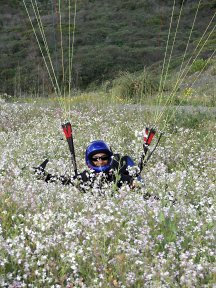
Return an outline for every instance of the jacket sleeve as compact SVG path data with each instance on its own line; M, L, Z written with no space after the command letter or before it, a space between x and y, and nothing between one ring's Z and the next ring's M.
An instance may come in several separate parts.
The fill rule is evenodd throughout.
M45 178L45 182L56 182L60 181L63 185L76 185L74 184L78 182L76 181L77 179L79 183L87 183L89 180L90 179L88 174L87 171L84 171L72 177L63 175L61 176L56 176L48 173Z
M43 180L48 183L49 182L56 182L60 181L63 185L73 184L73 179L72 179L68 176L61 176L53 175L45 171L46 166L49 161L47 158L46 160L42 162L39 166L35 167L33 167L35 173L38 179Z

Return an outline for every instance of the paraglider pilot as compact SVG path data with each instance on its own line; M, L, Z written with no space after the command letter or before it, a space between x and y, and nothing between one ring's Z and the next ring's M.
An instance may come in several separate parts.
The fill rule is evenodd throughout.
M140 176L136 172L134 176L129 173L130 167L136 166L134 162L129 156L124 156L122 157L118 154L113 154L111 149L107 143L101 140L97 140L90 143L87 148L85 154L85 160L90 172L87 170L85 170L81 173L79 173L72 178L64 176L57 177L45 172L45 167L48 162L47 158L40 166L35 168L35 172L39 175L42 175L44 180L47 182L54 182L58 180L65 185L71 184L73 185L77 179L82 183L93 187L94 182L98 179L98 175L100 175L100 183L106 183L111 182L116 183L117 187L121 187L123 183L127 184L133 188L134 186L134 179L141 180Z

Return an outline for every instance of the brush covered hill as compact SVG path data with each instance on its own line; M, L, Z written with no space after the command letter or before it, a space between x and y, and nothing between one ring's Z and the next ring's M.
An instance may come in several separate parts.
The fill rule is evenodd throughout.
M211 35L200 53L199 58L208 58L214 50L216 45L216 32L209 33L215 24L215 19L211 20L215 12L216 5L214 0L201 1L192 34L191 29L199 0L176 0L173 7L174 0L117 0L79 0L77 5L73 65L73 87L80 89L85 88L92 84L97 85L108 79L116 78L120 71L136 72L146 67L162 64L168 37L170 29L170 39L176 38L172 54L172 65L178 65L188 43L187 57L198 43L201 46L205 38L199 43L205 29L209 26L207 35ZM39 31L36 19L34 15L30 0L23 1L13 0L4 1L0 0L0 51L1 55L0 62L0 92L5 92L14 95L18 95L24 92L41 94L50 93L52 89L47 71L25 9L24 2L29 10L31 19L37 34ZM68 75L67 69L68 65L68 28L70 24L72 34L74 28L73 24L74 18L74 1L71 1L71 23L69 23L68 16L69 9L67 1L61 1L60 9L56 0L39 0L35 2L38 6L53 64L57 77L60 82L64 76L62 66L65 68L65 75ZM175 33L180 13L181 17L176 37ZM43 52L45 49L41 37L39 39ZM168 48L169 53L172 51L172 39ZM191 33L190 43L187 42ZM61 37L62 41L63 53L61 47ZM64 62L62 63L62 53ZM173 17L171 22L172 11Z

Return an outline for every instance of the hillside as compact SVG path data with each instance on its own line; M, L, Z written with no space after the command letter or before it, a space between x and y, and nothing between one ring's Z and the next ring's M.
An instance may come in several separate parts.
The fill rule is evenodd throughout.
M110 1L100 0L80 0L77 4L73 67L73 87L80 89L85 88L91 84L97 85L108 79L112 79L118 75L119 71L127 71L132 72L141 70L154 64L157 68L163 60L173 7L173 1L153 0L139 0L135 1L129 0ZM10 0L6 1L0 0L0 51L1 55L0 64L0 79L1 83L0 92L6 92L13 95L18 95L24 92L28 93L43 94L50 93L52 89L48 75L30 23L22 1ZM55 71L58 79L61 83L63 77L61 60L62 54L60 45L61 41L61 35L59 31L59 12L56 0L37 1ZM175 28L177 24L182 1L184 5L172 56L175 60L172 65L178 65L185 50L199 0L176 1L170 38L175 37ZM187 55L194 49L209 23L209 32L214 26L216 20L210 21L215 12L215 0L202 0L189 45ZM64 67L68 67L68 1L62 1L61 11L62 31L64 54ZM216 45L216 33L213 32L198 58L206 58L210 56ZM32 13L31 0L25 1L30 12L35 29L37 29L36 20ZM74 1L72 1L71 10L71 31L73 30L74 6ZM169 51L172 49L170 44Z

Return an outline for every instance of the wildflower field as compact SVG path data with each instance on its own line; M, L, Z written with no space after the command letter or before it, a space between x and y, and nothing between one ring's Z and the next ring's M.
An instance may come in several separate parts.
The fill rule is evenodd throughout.
M46 183L35 176L32 167L37 166L47 158L50 160L46 168L49 173L60 175L73 174L69 151L61 129L60 111L52 105L41 105L34 103L8 103L1 99L0 108L0 282L0 287L104 287L216 287L215 246L215 170L216 166L215 141L215 110L202 111L197 108L191 111L180 110L165 128L164 134L159 145L142 174L145 185L131 190L126 185L117 191L111 184L104 187L102 192L91 188L86 194L71 186L64 186L59 183ZM85 149L90 140L99 139L107 141L115 153L128 154L138 163L142 150L142 129L154 122L154 112L151 107L145 108L138 105L106 105L83 103L76 103L72 108L71 121L73 128L76 154L79 172L85 168L84 155ZM163 118L159 124L163 127Z

